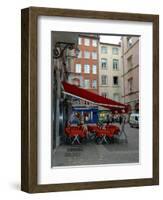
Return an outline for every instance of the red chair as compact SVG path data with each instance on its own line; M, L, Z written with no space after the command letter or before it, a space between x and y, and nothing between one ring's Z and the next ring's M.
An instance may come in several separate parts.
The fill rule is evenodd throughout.
M70 141L71 144L74 144L76 141L79 145L80 143L80 139L82 139L86 137L87 133L86 129L82 126L81 125L79 126L69 126L65 128L65 133Z
M119 127L118 127L114 125L106 125L105 127L107 131L108 129L108 137L113 137L114 135L118 135L120 131Z
M88 137L88 140L93 141L96 137L96 133L97 133L100 128L101 130L101 127L99 125L95 124L93 125L87 125L88 135L87 133Z
M118 134L120 130L117 126L113 125L106 125L105 127L99 128L96 132L96 141L99 145L100 144L104 142L107 143L112 141L115 134L116 135Z

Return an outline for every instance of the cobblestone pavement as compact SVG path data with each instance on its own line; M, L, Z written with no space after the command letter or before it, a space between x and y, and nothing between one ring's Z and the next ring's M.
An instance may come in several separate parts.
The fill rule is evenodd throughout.
M139 161L139 129L133 128L129 128L131 127L127 124L125 127L126 132L128 140L128 143L123 142L111 144L102 144L98 145L94 142L90 143L77 145L62 145L57 148L53 153L52 158L52 166L68 166L87 165L108 164L130 163L138 163Z

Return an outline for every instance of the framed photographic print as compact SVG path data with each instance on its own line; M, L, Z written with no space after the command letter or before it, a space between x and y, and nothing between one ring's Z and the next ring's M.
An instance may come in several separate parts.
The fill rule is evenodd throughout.
M119 187L159 185L159 180L159 19L159 15L108 12L31 7L21 10L21 42L22 46L21 63L21 81L22 114L21 131L21 190L31 193L91 189L97 189Z

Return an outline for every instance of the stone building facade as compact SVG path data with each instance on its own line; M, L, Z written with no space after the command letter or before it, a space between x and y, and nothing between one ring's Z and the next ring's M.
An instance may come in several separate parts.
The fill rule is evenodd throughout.
M122 77L123 79L123 83L122 94L123 102L129 105L129 111L132 112L139 112L139 37L132 37L126 36L121 38L122 40L122 57L123 73Z
M110 98L116 101L121 102L122 102L122 88L121 90L122 84L122 74L123 70L121 64L121 48L120 44L114 44L104 43L100 43L99 48L99 94L107 98Z

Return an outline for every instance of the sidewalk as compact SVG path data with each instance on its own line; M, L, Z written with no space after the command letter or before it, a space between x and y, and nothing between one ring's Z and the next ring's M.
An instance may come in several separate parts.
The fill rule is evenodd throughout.
M138 152L139 143L138 145L139 139L139 129L136 129L130 128L128 124L126 126L126 133L128 137L128 143L124 143L116 144L118 143L110 144L102 144L98 145L94 142L89 143L85 144L75 145L63 145L59 146L52 156L53 157L52 161L52 165L55 166L68 166L87 165L108 164L132 163L138 163L139 161L139 150Z

